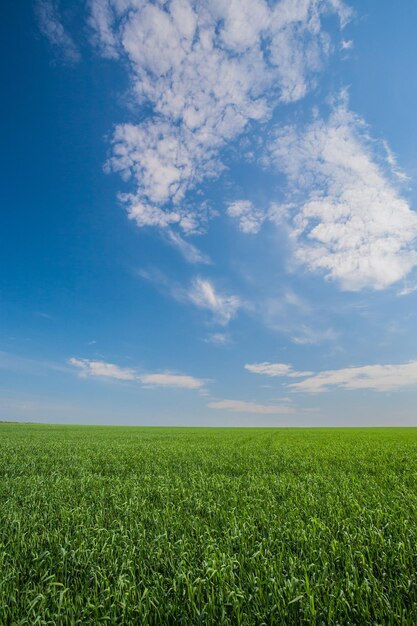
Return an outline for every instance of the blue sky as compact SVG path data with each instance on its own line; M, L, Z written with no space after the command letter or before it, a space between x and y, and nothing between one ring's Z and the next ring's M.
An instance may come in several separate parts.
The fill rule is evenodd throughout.
M1 183L0 363L0 419L71 423L199 425L416 425L417 379L416 305L417 301L417 207L416 38L417 4L406 0L399 7L387 0L344 3L338 0L228 0L194 1L94 0L74 2L42 0L2 5Z

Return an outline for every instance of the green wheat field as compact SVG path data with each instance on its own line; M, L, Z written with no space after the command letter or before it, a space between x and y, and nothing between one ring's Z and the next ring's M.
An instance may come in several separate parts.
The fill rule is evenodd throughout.
M230 625L379 625L417 624L417 429L230 429L54 426L0 423L0 625L47 624Z

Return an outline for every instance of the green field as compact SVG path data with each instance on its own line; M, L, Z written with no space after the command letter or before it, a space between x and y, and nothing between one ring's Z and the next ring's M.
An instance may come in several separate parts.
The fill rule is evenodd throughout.
M417 624L417 429L202 429L53 426L2 423L0 427L0 624L110 624L171 625L352 624Z

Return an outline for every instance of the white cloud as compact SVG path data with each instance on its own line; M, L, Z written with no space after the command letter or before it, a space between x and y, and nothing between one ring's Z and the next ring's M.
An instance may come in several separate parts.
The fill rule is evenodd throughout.
M294 241L296 258L311 270L323 272L327 278L337 280L343 289L355 291L365 288L382 289L405 277L417 263L417 253L414 248L417 231L417 215L395 186L392 174L399 179L399 169L388 154L391 173L379 162L375 147L368 136L363 120L351 113L343 101L334 107L328 120L316 119L304 129L288 126L280 129L271 145L271 156L277 167L288 176L293 209L287 208Z
M49 375L51 371L63 373L67 372L69 368L65 367L61 363L57 363L50 361L40 360L33 358L29 358L8 352L0 350L0 369L22 373L26 373L41 376Z
M416 291L417 291L417 285L413 285L405 287L404 288L400 290L397 294L399 296L407 296Z
M317 393L328 391L332 388L339 388L348 390L367 389L381 392L399 390L411 386L417 386L417 360L402 364L380 365L370 365L323 371L318 373L294 370L291 365L283 363L269 363L269 362L250 364L244 366L249 372L275 377L304 378L304 380L292 383L286 383L287 387L295 391Z
M111 363L86 359L73 358L69 358L69 363L80 370L80 377L102 377L115 380L134 381L139 382L146 386L155 387L171 387L189 389L200 389L204 387L205 381L187 375L175 374L170 372L141 374L130 368L123 368Z
M169 242L175 247L179 250L182 255L189 263L196 264L212 264L209 256L204 253L195 246L170 229L166 229L166 235Z
M410 180L410 177L399 167L396 156L391 149L387 141L383 140L382 143L386 153L386 160L390 167L392 172L400 181L405 182Z
M207 3L190 0L151 3L144 0L90 0L90 24L95 32L95 42L105 56L127 60L132 94L135 105L149 104L153 114L142 123L117 125L113 139L113 152L107 168L132 179L134 190L121 196L131 216L139 226L178 227L186 233L200 231L206 214L199 206L183 207L186 193L204 179L215 176L223 169L218 152L247 128L249 123L268 119L278 102L291 102L303 97L314 82L314 78L331 48L329 38L322 28L321 18L328 13L335 13L343 26L351 12L342 2L334 0L283 0L273 5L263 0L213 0Z
M187 293L187 299L199 308L206 309L212 312L216 321L222 325L226 325L235 316L238 309L242 306L242 302L238 296L232 295L221 294L217 292L214 286L209 280L198 277L193 280L191 287Z
M294 408L287 406L267 405L237 400L223 400L219 401L213 401L208 404L208 408L219 410L228 410L243 413L266 414L289 414L294 413Z
M115 14L113 8L113 2L110 0L89 0L90 15L89 24L94 33L93 41L100 50L101 54L105 57L114 59L118 57L118 42L113 31L114 27Z
M312 393L318 393L328 391L332 388L339 388L348 390L369 389L379 392L394 391L403 389L412 386L417 386L417 361L412 361L407 363L391 365L371 365L334 370L323 371L302 381L295 383L289 385L293 390Z
M328 311L316 303L314 304L287 287L283 287L272 297L262 298L264 291L263 289L257 305L257 312L267 327L290 338L293 343L300 345L316 345L326 342L334 343L338 333L329 325L329 319Z
M147 374L138 376L138 378L144 385L151 386L176 387L190 389L199 389L203 387L205 383L204 381L195 378L191 376L181 375L166 373L160 374Z
M346 40L342 39L340 46L341 50L350 50L353 48L354 44L352 40Z
M339 334L332 328L322 329L312 328L305 324L301 324L290 338L292 342L298 345L318 345L324 342L334 342Z
M284 363L274 363L265 362L261 363L247 364L243 367L252 373L263 374L272 377L302 377L307 376L312 374L312 372L295 371L292 366Z
M227 209L227 212L229 216L238 220L240 230L244 233L249 234L257 234L262 226L263 223L266 218L265 212L259 209L255 208L252 202L245 200L234 201Z
M145 280L152 282L162 293L166 293L179 302L192 304L198 308L210 311L212 313L214 321L223 326L227 325L244 304L238 296L219 292L211 280L198 276L193 279L187 288L172 280L155 268L148 269L141 269L137 271L138 275Z
M79 359L73 357L69 359L69 363L80 370L80 375L83 377L102 377L120 380L136 380L137 376L133 369L126 368L122 368L114 364L101 361L97 361L85 359Z
M226 345L231 343L231 340L229 335L224 333L212 333L207 336L205 340L206 343L211 343L217 345Z
M38 0L35 6L35 10L39 28L41 32L60 55L64 61L71 64L75 64L81 60L81 55L71 36L67 33L62 23L58 7L58 3L51 0Z

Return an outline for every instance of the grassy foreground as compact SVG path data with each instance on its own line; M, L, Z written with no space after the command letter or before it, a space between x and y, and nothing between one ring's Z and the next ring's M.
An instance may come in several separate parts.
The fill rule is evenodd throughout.
M417 429L196 429L88 427L0 424L0 624L33 624L248 625L417 624Z

